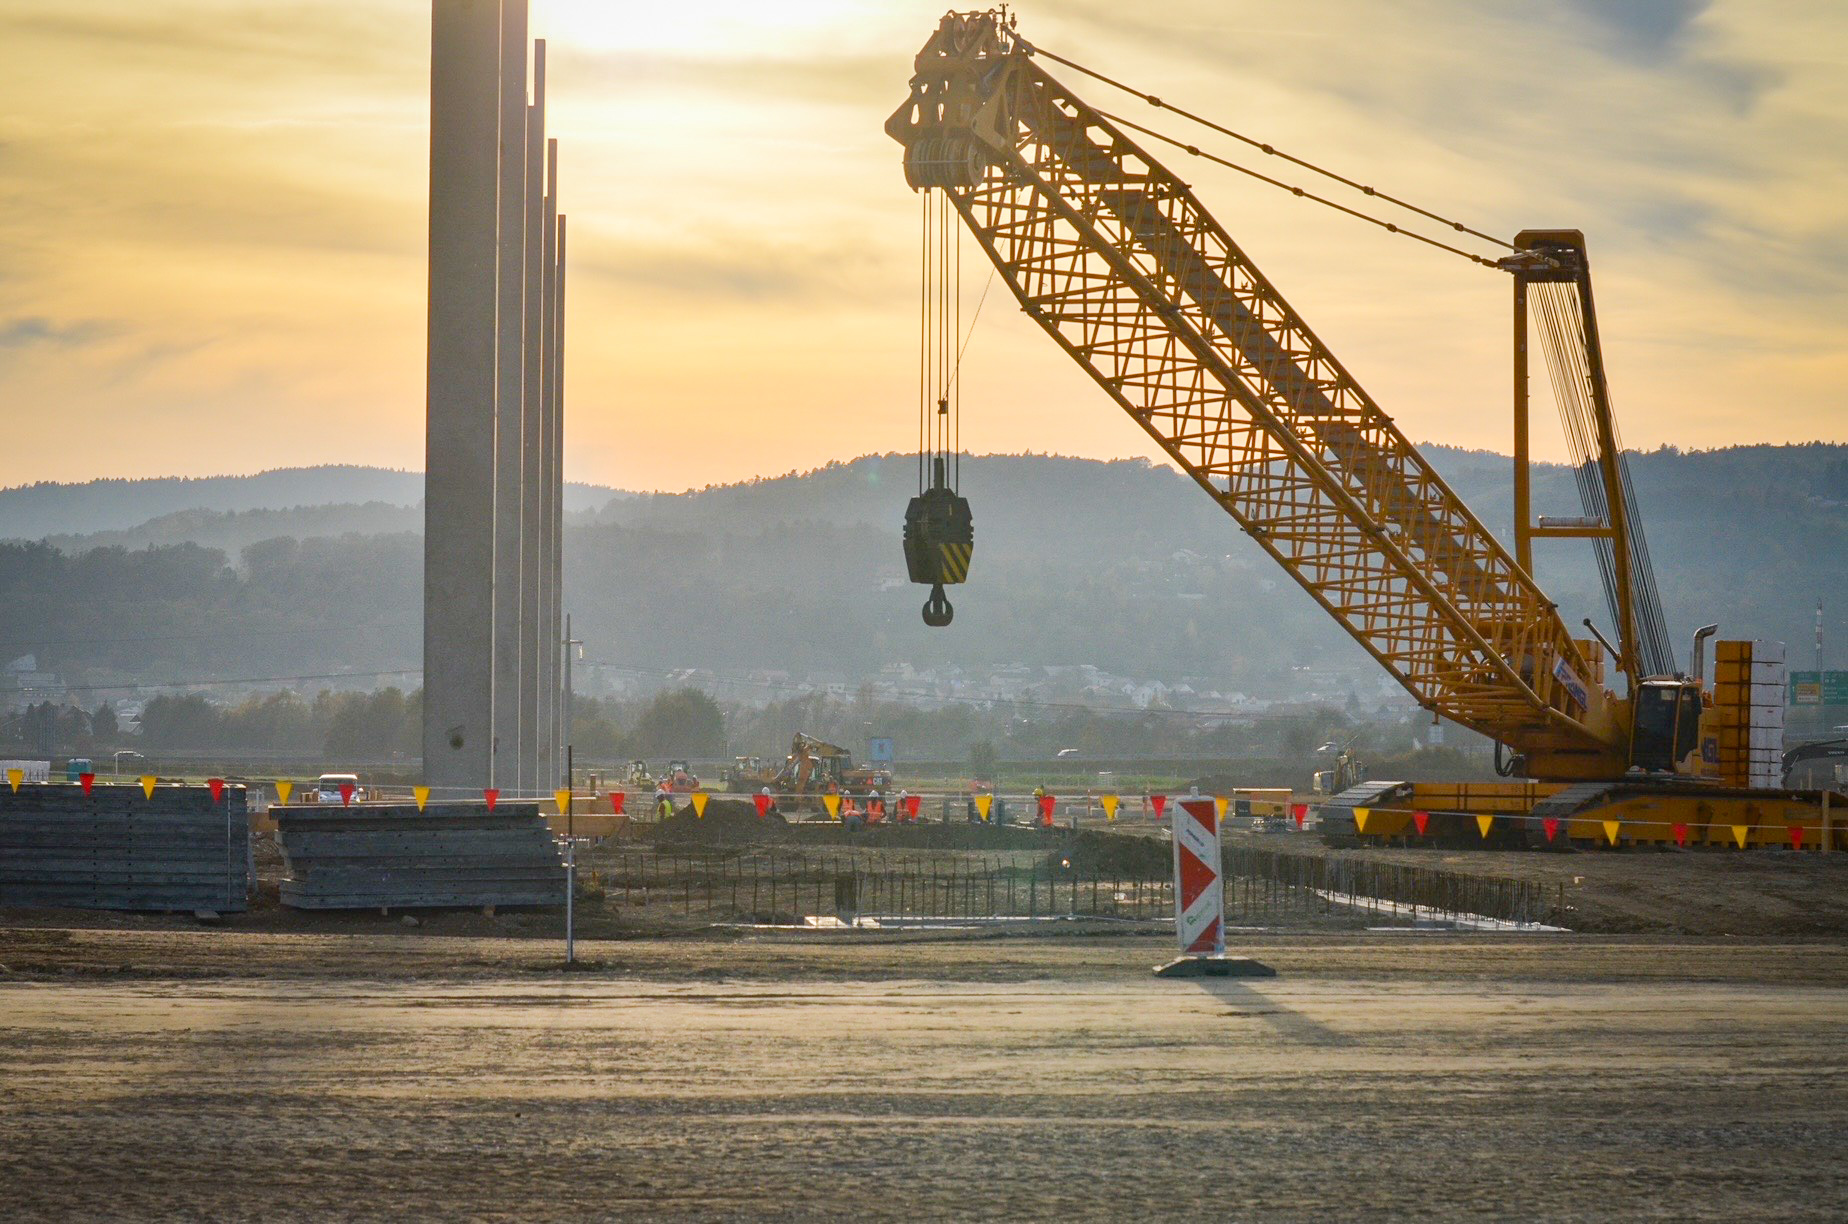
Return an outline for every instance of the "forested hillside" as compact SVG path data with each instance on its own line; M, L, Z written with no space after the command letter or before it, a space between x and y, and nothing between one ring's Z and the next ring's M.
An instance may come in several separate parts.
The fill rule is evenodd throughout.
M927 631L917 617L924 592L905 584L897 533L916 478L915 460L889 455L830 465L811 473L679 495L628 497L573 516L567 534L567 603L591 659L653 671L690 667L836 673L849 681L888 664L1093 664L1110 672L1152 679L1198 678L1283 696L1295 667L1373 667L1190 480L1141 461L1098 462L1035 455L965 460L961 480L975 512L977 543L970 583L954 591L955 625ZM415 511L329 506L300 512L253 505L233 512L190 512L143 530L226 543L88 547L81 541L0 545L0 654L27 655L76 683L385 671L419 666L421 550ZM1848 635L1848 446L1814 446L1635 455L1633 467L1672 630L1681 650L1695 625L1718 620L1725 634L1782 638L1806 659L1817 600L1824 602L1837 652ZM1427 450L1464 498L1504 537L1508 529L1508 460L1431 446ZM1587 548L1558 542L1542 546L1539 578L1574 625L1582 615L1608 622ZM1570 472L1556 467L1540 474L1535 505L1543 513L1578 513Z

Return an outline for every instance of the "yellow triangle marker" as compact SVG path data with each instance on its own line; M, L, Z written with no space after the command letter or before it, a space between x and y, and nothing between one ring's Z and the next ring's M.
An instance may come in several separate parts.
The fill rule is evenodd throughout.
M570 807L570 801L572 797L572 791L568 788L560 788L554 792L554 798L560 814L565 814Z
M1487 814L1480 814L1476 816L1476 822L1478 826L1481 837L1486 840L1489 834L1493 821L1493 815Z
M691 802L697 817L702 819L708 802L708 795L702 791L694 791L691 796Z
M1100 796L1099 802L1106 814L1107 821L1114 822L1120 801L1119 796L1112 794Z
M1742 849L1746 847L1748 837L1750 830L1750 826L1744 825L1731 825L1738 847Z
M278 780L275 784L280 805L288 806L295 785L292 781Z
M1371 815L1371 808L1357 807L1353 809L1356 832L1364 835L1368 819Z
M23 769L15 767L7 769L6 776L12 791L17 793L23 781L24 775Z
M1214 800L1216 815L1220 820L1223 820L1229 807L1229 800L1223 797L1215 796Z
M424 812L432 790L427 785L413 786L413 794L419 812Z
M1613 846L1617 845L1619 833L1621 826L1621 820L1606 820L1601 822L1609 843Z
M985 823L989 821L991 807L993 800L992 795L976 795L974 802L980 819Z
M143 775L140 779L142 787L147 798L151 800L153 794L158 780L157 775Z
M823 802L831 820L840 820L841 798L838 794L831 793L823 795Z

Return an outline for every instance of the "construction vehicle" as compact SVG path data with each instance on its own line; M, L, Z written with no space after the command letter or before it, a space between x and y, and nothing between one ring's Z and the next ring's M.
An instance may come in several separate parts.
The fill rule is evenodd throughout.
M675 793L691 793L699 789L699 778L691 771L688 761L676 759L670 761L663 776L657 781L665 785L668 790Z
M925 197L921 411L942 410L960 347L960 263L948 251L959 218L1023 309L1229 516L1430 712L1491 737L1505 782L1458 784L1370 781L1347 787L1321 808L1322 829L1331 840L1409 836L1413 828L1490 843L1541 844L1555 840L1786 844L1792 828L1809 830L1808 845L1839 842L1819 793L1776 790L1775 751L1760 742L1781 733L1782 696L1760 700L1784 665L1773 643L1721 642L1713 687L1702 676L1708 626L1696 634L1690 670L1677 669L1609 402L1585 238L1575 230L1534 228L1505 241L1283 153L1282 160L1365 193L1347 212L1512 277L1514 312L1514 551L1496 540L1180 179L1129 134L1133 132L1327 204L1332 201L1087 103L1042 65L1061 64L1152 108L1273 155L1272 147L1028 43L1001 10L947 14L917 56L909 95L884 128L902 147L906 182ZM1529 501L1528 342L1536 330L1578 472L1583 516L1535 522ZM1615 633L1575 634L1533 578L1533 540L1591 539L1606 588ZM1400 206L1449 229L1443 242L1368 212ZM1484 241L1501 249L1491 258L1451 244Z
M636 759L629 762L624 780L625 785L632 788L643 789L653 788L654 779L645 760Z
M739 756L734 758L732 765L726 767L721 773L721 786L729 793L743 794L756 793L773 782L779 772L778 767L759 756Z
M1367 774L1366 768L1352 748L1352 742L1345 744L1329 741L1317 748L1316 754L1328 762L1327 766L1312 773L1312 792L1317 795L1330 796L1340 794L1365 781Z
M795 800L796 806L811 808L818 805L820 795L827 793L850 795L890 789L892 779L889 771L876 767L856 767L850 750L799 731L794 737L785 763L764 783L781 803L785 797Z

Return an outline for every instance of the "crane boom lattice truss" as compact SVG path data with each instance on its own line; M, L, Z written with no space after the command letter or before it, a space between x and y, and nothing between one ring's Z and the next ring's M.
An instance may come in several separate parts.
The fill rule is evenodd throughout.
M920 55L911 97L886 127L907 149L907 174L914 187L943 188L1024 309L1118 404L1426 708L1516 747L1536 745L1577 757L1594 773L1622 748L1609 729L1590 720L1595 673L1553 606L1181 182L1103 116L1042 70L992 14L951 14Z

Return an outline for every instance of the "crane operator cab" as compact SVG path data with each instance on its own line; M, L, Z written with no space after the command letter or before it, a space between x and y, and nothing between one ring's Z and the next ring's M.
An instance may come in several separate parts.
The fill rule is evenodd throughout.
M1659 678L1640 681L1633 707L1631 767L1652 772L1681 772L1680 765L1698 748L1702 705L1701 683L1700 679Z

